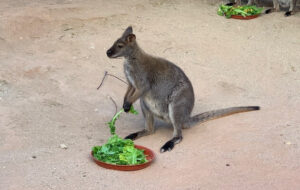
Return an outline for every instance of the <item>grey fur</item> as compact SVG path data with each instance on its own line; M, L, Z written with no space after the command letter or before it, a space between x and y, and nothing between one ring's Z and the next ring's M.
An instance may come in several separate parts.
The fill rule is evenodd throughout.
M188 128L196 124L197 124L210 120L229 115L237 113L245 112L254 110L258 110L261 109L257 106L248 106L244 107L234 107L217 110L210 111L206 112L193 116L190 120L190 121L183 127Z
M123 107L125 111L138 99L140 99L141 108L146 121L144 130L131 134L127 138L133 139L154 133L154 118L159 118L173 125L174 130L172 139L165 143L165 145L161 148L161 152L169 151L178 143L182 140L182 129L190 127L198 122L202 122L212 118L220 117L230 114L247 111L256 110L260 107L238 107L219 110L208 112L191 117L191 113L194 106L194 93L192 85L190 81L183 71L177 66L169 61L162 58L152 56L144 52L137 44L135 35L132 32L132 27L128 27L121 38L117 39L111 48L107 52L108 57L112 58L121 57L125 57L124 72L129 84L127 91L124 98L124 103Z
M271 9L266 10L266 14L276 11L280 11L280 6L285 8L289 7L289 9L285 14L285 16L289 16L294 14L295 13L296 3L297 5L297 0L273 0L273 8Z
M251 5L255 4L258 5L258 0L248 0L248 1L247 5ZM241 0L236 0L234 1L237 5L241 5Z
M251 5L256 4L254 5L259 5L259 0L248 0L247 5ZM230 3L227 4L235 4L240 6L242 3L242 1L240 0L231 0Z

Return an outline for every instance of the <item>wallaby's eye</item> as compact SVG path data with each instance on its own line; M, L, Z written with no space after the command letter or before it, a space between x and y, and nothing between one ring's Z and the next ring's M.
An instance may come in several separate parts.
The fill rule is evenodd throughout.
M119 48L123 48L125 46L122 44L117 44L118 49Z

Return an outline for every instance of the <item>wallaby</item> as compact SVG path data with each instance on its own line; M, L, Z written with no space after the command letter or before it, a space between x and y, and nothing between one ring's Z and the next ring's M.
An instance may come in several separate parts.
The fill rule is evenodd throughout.
M162 58L155 57L145 53L138 45L136 41L136 37L133 33L131 25L129 26L120 38L116 40L111 48L107 50L107 56L110 58L124 57L125 59L124 67L125 75L129 84L124 100L123 108L125 112L128 112L132 104L138 99L140 99L141 110L145 119L145 129L131 134L124 138L133 140L140 137L154 133L154 118L159 118L173 125L174 130L172 139L168 141L161 147L160 152L163 152L172 150L174 146L182 140L182 129L191 127L192 125L212 119L236 113L255 110L259 110L259 106L235 107L211 111L196 115L192 117L190 116L194 105L194 93L192 85L190 81L181 69L177 66L169 61Z
M275 11L280 11L280 6L285 8L288 7L289 7L289 9L285 14L285 16L290 16L295 13L296 3L297 5L297 0L273 0L273 7L272 9L268 9L264 12L267 14L268 14Z

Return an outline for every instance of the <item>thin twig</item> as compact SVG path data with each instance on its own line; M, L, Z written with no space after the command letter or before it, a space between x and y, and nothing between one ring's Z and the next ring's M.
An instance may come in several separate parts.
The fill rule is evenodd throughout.
M100 84L97 88L98 91L99 89L102 85L106 76L107 76L108 72L106 70L103 77L103 78Z
M128 85L128 83L122 79L120 79L120 78L116 76L111 74L106 74L109 76L111 76L119 80Z
M128 83L122 79L114 75L110 74L109 75L107 71L105 71L103 78L100 84L97 88L98 91L99 89L102 85L106 77L107 76L111 76L119 80L128 85Z
M109 97L114 104L115 106L115 114L114 114L115 116L118 110L117 109L117 105L113 98L109 96Z

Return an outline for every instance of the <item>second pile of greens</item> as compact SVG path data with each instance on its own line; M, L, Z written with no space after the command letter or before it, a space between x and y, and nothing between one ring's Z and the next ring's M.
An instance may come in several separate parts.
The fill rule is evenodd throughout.
M107 143L101 146L96 146L92 147L93 155L96 159L110 164L123 165L132 165L141 164L147 162L145 155L143 150L137 149L134 146L134 144L132 140L128 139L123 139L119 137L119 136L115 134L115 125L116 121L119 117L124 111L122 108L118 113L117 112L111 121L107 123L110 129L111 136L107 142ZM134 108L132 105L129 112L135 115L139 114L138 113Z
M243 6L236 6L238 7L233 6L221 5L220 6L217 12L219 14L217 15L224 16L225 14L226 18L230 18L233 15L240 15L244 17L254 15L260 14L262 12L263 8L261 8L254 6L247 5Z

